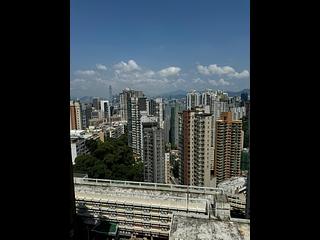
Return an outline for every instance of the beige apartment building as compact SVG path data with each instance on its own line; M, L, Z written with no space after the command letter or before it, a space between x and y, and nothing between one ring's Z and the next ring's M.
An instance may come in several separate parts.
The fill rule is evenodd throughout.
M180 139L180 145L179 147L181 160L182 178L182 182L184 185L207 186L211 186L211 165L213 160L212 131L212 123L213 119L212 115L204 112L203 108L197 108L193 110L185 110L181 115L181 121L180 121L182 132Z
M243 147L243 139L244 135L242 129L242 120L232 120L232 112L222 112L220 119L216 121L215 141L214 162L214 175L216 178L217 185L218 184L223 181L232 177L239 176L241 173L240 168L241 158L241 154Z

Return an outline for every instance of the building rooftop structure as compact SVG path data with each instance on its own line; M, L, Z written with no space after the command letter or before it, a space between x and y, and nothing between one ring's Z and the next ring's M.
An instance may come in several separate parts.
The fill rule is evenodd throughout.
M233 177L222 182L218 184L218 187L223 189L227 196L231 207L231 210L239 210L244 213L246 208L246 177L245 177L239 176L241 177Z
M232 223L230 216L230 205L223 189L215 188L153 183L121 181L114 180L92 179L84 177L85 178L74 178L76 204L77 214L89 221L96 221L101 217L118 224L119 228L119 235L126 237L134 236L145 237L152 237L164 239L244 239L239 237L241 234L236 229L240 227ZM191 235L188 226L193 228ZM208 234L213 234L211 238L207 238ZM238 235L231 235L236 231ZM206 232L204 228L210 229Z
M218 184L218 188L222 188L226 193L231 193L233 194L245 187L246 183L246 178L241 176L237 177L233 177L229 179L225 180L222 182Z
M187 217L175 216L173 217L172 228L170 234L170 239L175 240L192 240L196 239L201 240L250 240L250 221L243 221L239 222L235 221L221 221L202 219L198 219Z

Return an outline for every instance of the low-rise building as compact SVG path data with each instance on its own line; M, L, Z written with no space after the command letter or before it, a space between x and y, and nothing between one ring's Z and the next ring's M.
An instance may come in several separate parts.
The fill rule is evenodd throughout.
M122 121L116 121L118 122L114 122L110 125L106 125L104 129L105 129L105 134L107 138L114 138L116 139L122 136L125 132L125 123Z
M240 211L244 213L246 206L246 177L233 177L222 182L217 185L217 187L223 189L228 198L229 203L232 210L236 210Z
M96 133L91 133L87 131L83 130L70 130L70 137L71 149L72 161L74 165L75 163L75 158L80 155L90 154L88 153L90 153L88 148L86 146L86 141L90 139L96 140L100 138L100 135Z

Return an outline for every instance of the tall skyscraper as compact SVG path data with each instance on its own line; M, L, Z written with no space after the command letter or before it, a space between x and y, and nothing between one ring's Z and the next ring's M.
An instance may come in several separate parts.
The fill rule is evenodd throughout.
M164 129L161 129L158 125L156 117L149 117L145 116L141 118L142 132L142 158L144 165L144 181L147 182L166 183L165 160L165 152L164 133Z
M153 99L147 99L147 111L148 115L153 115L153 117L156 113L156 101Z
M211 168L213 160L212 133L211 129L213 119L211 114L204 113L204 108L197 108L192 110L186 110L180 115L181 119L179 128L181 132L179 148L181 163L181 177L183 178L181 182L186 185L207 186L212 186L211 172Z
M139 106L139 110L142 111L147 111L147 98L145 97L139 97L139 101L138 102Z
M141 112L145 112L146 113L147 112L142 110L144 109L139 107L143 106L143 102L145 102L145 100L142 96L142 98L138 97L130 97L128 100L128 114L127 112L128 118L128 122L127 127L128 125L128 143L129 147L131 147L133 151L136 155L140 155L141 147Z
M92 101L93 105L93 106L95 109L96 110L100 110L101 109L100 104L100 98L98 97L94 97Z
M128 121L128 102L131 97L143 97L144 95L142 91L140 91L130 90L129 88L125 88L122 93L119 94L120 102L120 110L121 120L124 121Z
M164 103L164 133L165 143L169 143L170 141L170 125L171 111L171 107L168 103Z
M89 121L91 117L92 107L87 103L81 103L81 108L82 124L82 128L84 129L89 127Z
M175 101L172 107L171 108L170 127L170 141L171 145L178 147L179 141L179 117L178 113L183 111L183 106L179 103Z
M209 89L206 90L206 91L201 94L201 103L199 103L203 106L210 106L212 101L215 99L216 95L216 93Z
M244 92L245 93L241 93L241 101L245 102L248 101L248 93Z
M235 108L230 108L230 112L232 113L232 119L235 120L239 120L243 118L245 115L246 117L246 111L245 107L233 107Z
M81 130L82 128L82 122L81 111L81 107L80 102L74 101L70 101L70 129L73 130Z
M113 98L112 87L113 86L109 85L109 101L111 105Z
M214 162L214 176L215 174L217 184L224 180L235 176L239 176L241 172L240 169L241 154L243 147L243 141L242 120L232 120L232 112L225 112L221 114L221 119L216 121L215 141Z
M156 107L155 116L159 117L158 118L158 121L160 128L164 129L164 122L165 118L163 117L165 117L164 106L163 99L161 98L157 98L156 101Z
M192 92L187 93L186 100L186 106L187 110L190 110L195 107L200 105L201 103L201 97L200 93L194 90L190 91Z
M101 115L103 119L110 123L110 119L111 115L110 110L110 102L107 100L103 100L100 102L101 110Z
M216 120L219 120L221 115L221 113L230 111L229 110L228 107L228 102L221 99L221 95L219 95L217 99L213 99L211 103L210 110L210 111L214 118L212 130L212 134L213 140L212 138L213 146L215 145L215 140Z

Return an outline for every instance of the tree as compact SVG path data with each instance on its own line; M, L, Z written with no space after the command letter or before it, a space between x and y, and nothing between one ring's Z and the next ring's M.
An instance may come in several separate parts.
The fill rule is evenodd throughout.
M90 140L86 140L85 144L87 148L88 148L91 153L95 151L98 146L98 142L99 143L97 140L89 139Z
M175 160L173 163L173 175L175 178L179 178L179 162Z
M242 118L242 128L244 132L244 142L243 146L244 148L248 148L249 146L249 125L248 116L247 118L246 116Z
M97 164L98 159L90 155L80 155L75 158L75 164L74 169L76 172L87 173L88 175L92 172L92 168Z
M143 181L143 163L134 161L132 149L128 147L127 140L127 135L125 134L118 139L109 139L104 142L100 142L88 141L87 146L91 151L89 155L78 156L75 161L76 162L74 168L76 172L87 173L89 177L98 178L102 178L119 180L138 181Z
M244 151L242 151L241 158L241 162L240 166L241 165L240 167L242 171L245 170L249 170L249 165L250 163L249 156L248 152Z

